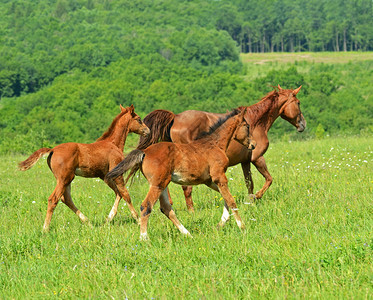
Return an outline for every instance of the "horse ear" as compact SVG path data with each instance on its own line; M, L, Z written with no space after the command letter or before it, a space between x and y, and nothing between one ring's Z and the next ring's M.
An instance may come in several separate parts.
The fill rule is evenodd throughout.
M283 89L281 87L278 83L278 87L279 91Z
M300 87L296 89L292 92L294 96L297 95L297 94L300 90L302 86L302 84Z
M120 103L120 108L122 112L126 110L125 109Z

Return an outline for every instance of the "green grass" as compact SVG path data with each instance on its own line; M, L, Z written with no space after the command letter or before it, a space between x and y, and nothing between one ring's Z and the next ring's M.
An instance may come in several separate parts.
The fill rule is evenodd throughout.
M244 77L248 80L252 80L258 77L265 76L269 71L274 69L280 71L296 64L298 71L307 73L312 66L312 65L321 63L326 64L338 64L357 63L369 60L373 60L373 52L305 52L283 53L277 53L246 53L240 55L242 61L247 69L247 75Z
M119 214L111 225L105 225L104 221L112 206L114 195L106 185L94 179L75 178L71 192L75 203L93 223L93 228L81 224L76 216L60 202L52 219L50 234L41 233L47 206L47 199L54 186L54 179L43 159L28 172L17 171L17 162L27 157L21 156L2 156L0 162L0 299L87 298L129 299L174 298L231 298L315 298L364 299L373 294L373 208L372 204L373 186L373 137L349 137L297 142L281 142L271 145L266 155L266 160L275 181L262 200L254 206L248 205L240 167L236 166L227 171L231 191L237 200L240 213L248 229L241 234L232 217L221 231L216 226L221 216L223 202L218 194L203 186L194 189L196 213L192 215L187 212L180 187L172 184L171 190L177 215L182 223L193 234L193 239L183 237L166 217L160 212L158 202L150 218L148 232L151 239L149 243L139 241L139 227L131 218L127 207L121 202ZM146 182L141 178L129 188L137 211L148 189ZM263 180L255 169L254 178L257 189L263 184Z

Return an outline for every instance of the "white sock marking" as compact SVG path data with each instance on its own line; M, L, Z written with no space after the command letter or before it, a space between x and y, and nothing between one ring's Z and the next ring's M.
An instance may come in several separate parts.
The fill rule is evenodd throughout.
M229 216L229 211L227 210L225 206L224 206L223 210L223 214L221 220L221 221L223 224L228 220L230 215Z
M186 235L190 235L189 231L181 224L180 223L180 228L179 229L181 233Z

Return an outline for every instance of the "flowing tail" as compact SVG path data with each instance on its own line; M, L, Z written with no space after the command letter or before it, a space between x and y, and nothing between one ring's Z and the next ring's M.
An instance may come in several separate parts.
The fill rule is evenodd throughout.
M136 173L139 169L142 163L145 153L140 150L136 149L132 151L131 151L116 167L106 174L105 178L109 180L115 179L116 178L131 169L131 171L129 175L125 181L125 185L127 183L130 177Z
M21 171L25 171L29 169L42 157L47 154L51 153L53 149L51 148L42 148L36 151L31 155L26 160L19 163L19 168Z
M175 116L173 112L165 110L155 110L146 116L143 121L147 126L150 130L150 135L145 137L141 136L137 149L141 150L145 149L151 145L159 142L160 141L167 141L171 142L170 131L171 127L172 127Z

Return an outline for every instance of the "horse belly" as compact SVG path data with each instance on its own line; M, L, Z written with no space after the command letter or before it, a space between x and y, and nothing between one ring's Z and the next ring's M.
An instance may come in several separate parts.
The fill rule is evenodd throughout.
M198 185L203 183L209 180L211 178L210 177L207 172L203 172L201 173L195 172L187 173L174 171L171 175L171 178L172 182L182 185Z
M92 169L83 168L77 167L74 172L76 176L86 177L87 178L91 178L100 177L100 173L99 175L98 172L92 170Z

